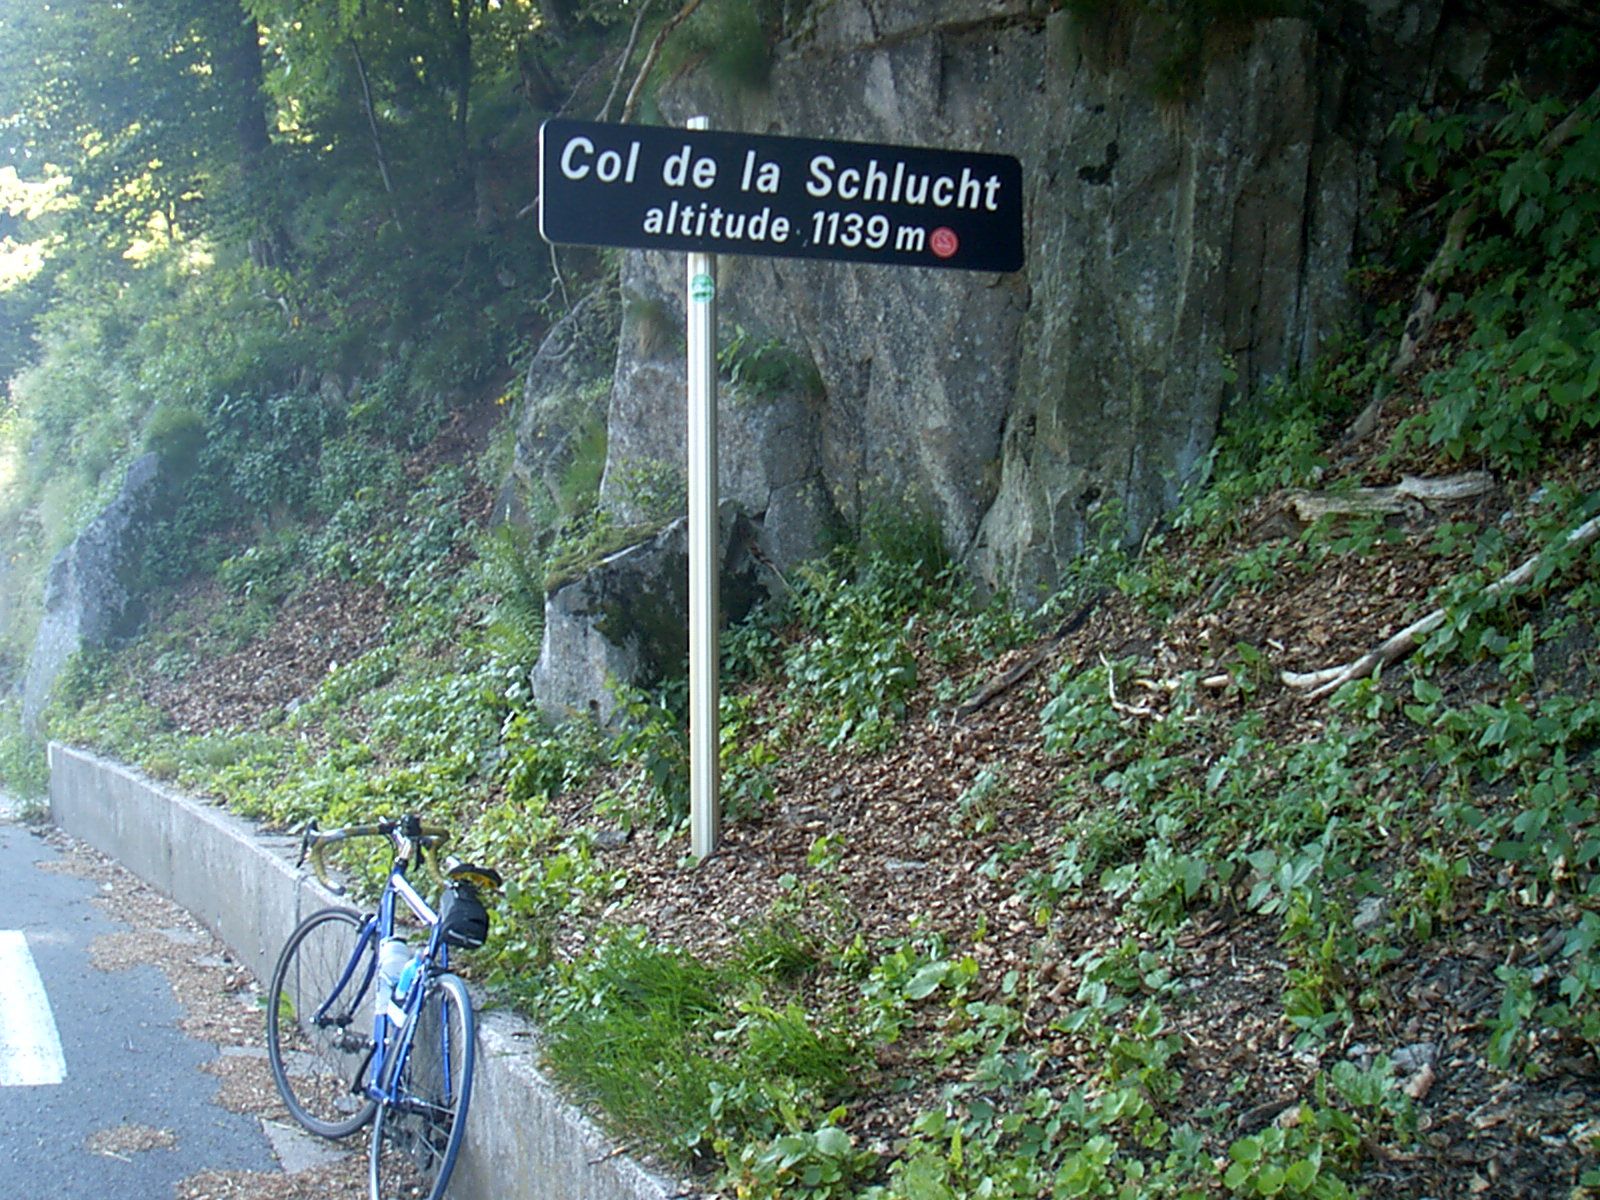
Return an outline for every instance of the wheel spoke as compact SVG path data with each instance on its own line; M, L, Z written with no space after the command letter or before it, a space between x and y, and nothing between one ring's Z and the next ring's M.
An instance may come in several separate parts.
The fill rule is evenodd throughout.
M275 969L268 995L268 1057L278 1088L292 1116L312 1132L331 1137L348 1136L370 1120L374 1106L362 1093L361 1082L373 1048L364 1026L370 1019L370 971L364 962L341 987L347 964L359 943L363 923L356 913L330 908L307 918L291 937Z
M445 975L430 983L404 1058L390 1082L391 1098L380 1105L368 1156L372 1200L440 1200L447 1186L464 1134L474 1055L474 1019L464 985L453 976Z

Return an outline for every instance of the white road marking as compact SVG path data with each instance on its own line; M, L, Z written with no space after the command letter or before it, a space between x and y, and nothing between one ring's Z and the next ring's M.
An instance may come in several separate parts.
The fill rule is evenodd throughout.
M0 1086L34 1086L60 1084L65 1079L66 1069L58 1032L45 989L22 931L0 930Z

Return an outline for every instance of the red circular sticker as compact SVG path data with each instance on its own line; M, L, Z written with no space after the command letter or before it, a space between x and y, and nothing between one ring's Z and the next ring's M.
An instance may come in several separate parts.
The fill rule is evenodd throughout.
M940 227L933 230L929 237L929 246L933 253L941 259L948 259L955 255L959 248L959 238L953 230L947 227Z

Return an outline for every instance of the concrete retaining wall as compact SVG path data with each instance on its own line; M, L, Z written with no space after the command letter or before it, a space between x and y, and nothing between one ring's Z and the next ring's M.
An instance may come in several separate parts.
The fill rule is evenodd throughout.
M117 860L211 928L265 985L281 946L301 918L335 899L293 867L298 839L268 837L224 810L197 802L116 763L58 744L50 745L52 817L58 826ZM663 1200L686 1192L625 1156L613 1154L614 1146L583 1114L564 1101L538 1069L533 1029L508 1013L480 1015L478 1060L465 1144L449 1190L451 1200Z

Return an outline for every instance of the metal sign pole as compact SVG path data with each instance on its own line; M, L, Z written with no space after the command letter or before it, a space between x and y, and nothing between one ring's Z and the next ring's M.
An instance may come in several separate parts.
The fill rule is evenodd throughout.
M718 628L719 542L717 457L716 254L786 257L999 272L1017 271L1024 263L1022 168L1013 156L936 149L710 131L707 117L696 116L686 130L551 118L540 127L539 232L549 242L687 252L690 824L693 856L704 860L720 841Z
M716 349L716 255L692 250L687 256L687 434L689 578L689 700L691 852L703 860L717 848L721 834L719 741L718 582L717 370ZM696 116L687 121L690 130L708 129L708 117Z

